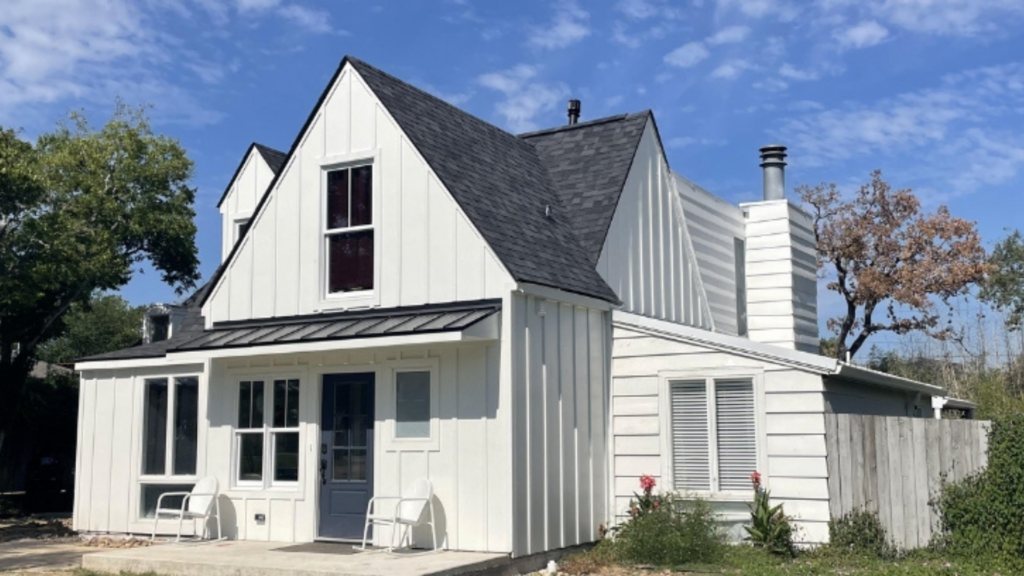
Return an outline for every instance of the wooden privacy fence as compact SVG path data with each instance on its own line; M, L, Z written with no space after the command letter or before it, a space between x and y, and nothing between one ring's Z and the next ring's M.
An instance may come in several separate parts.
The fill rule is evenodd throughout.
M862 508L877 514L893 543L901 548L915 548L927 545L934 531L938 529L938 518L928 502L939 494L943 473L948 481L955 481L983 468L987 462L987 454L989 422L970 420L940 420L920 418L872 416L849 414L825 414L830 515L834 520L855 509Z

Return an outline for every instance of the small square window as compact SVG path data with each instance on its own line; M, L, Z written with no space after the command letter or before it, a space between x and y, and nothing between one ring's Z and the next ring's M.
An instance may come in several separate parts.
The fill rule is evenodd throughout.
M430 371L410 371L396 373L396 405L395 438L430 438Z

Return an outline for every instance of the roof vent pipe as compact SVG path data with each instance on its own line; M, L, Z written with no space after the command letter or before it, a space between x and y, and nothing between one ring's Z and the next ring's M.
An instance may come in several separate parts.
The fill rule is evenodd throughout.
M763 170L763 200L784 200L785 192L784 171L787 164L785 161L787 148L783 145L773 144L760 148L761 166Z
M578 99L570 99L568 102L568 124L573 125L577 124L580 116L581 110L581 101Z

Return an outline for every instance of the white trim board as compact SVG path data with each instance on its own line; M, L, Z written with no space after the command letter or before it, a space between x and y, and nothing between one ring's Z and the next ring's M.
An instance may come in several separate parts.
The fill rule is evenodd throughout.
M627 329L742 356L766 361L808 372L845 379L878 387L924 393L936 396L945 396L946 390L942 387L892 375L838 361L823 356L753 341L742 337L713 332L680 324L615 310L612 315L613 325Z

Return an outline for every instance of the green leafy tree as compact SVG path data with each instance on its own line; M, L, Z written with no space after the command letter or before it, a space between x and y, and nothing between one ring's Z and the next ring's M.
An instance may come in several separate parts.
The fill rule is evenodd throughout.
M63 319L64 330L62 334L40 345L37 355L39 359L49 363L70 363L79 358L129 347L140 340L144 307L134 307L117 294L98 294L86 301L74 303Z
M128 283L141 262L149 261L165 282L182 292L193 286L199 277L193 206L196 191L188 185L194 165L176 139L153 133L143 109L133 109L119 103L110 119L101 129L93 129L82 114L73 113L53 131L40 135L33 144L21 139L16 131L0 128L0 399L0 448L4 433L25 396L26 382L41 343L60 334L66 314L75 304L85 302L94 292L115 290Z
M981 298L1000 310L1007 312L1007 326L1012 330L1024 329L1024 236L1019 230L1015 230L995 246L990 257L990 262L993 268L981 293Z

